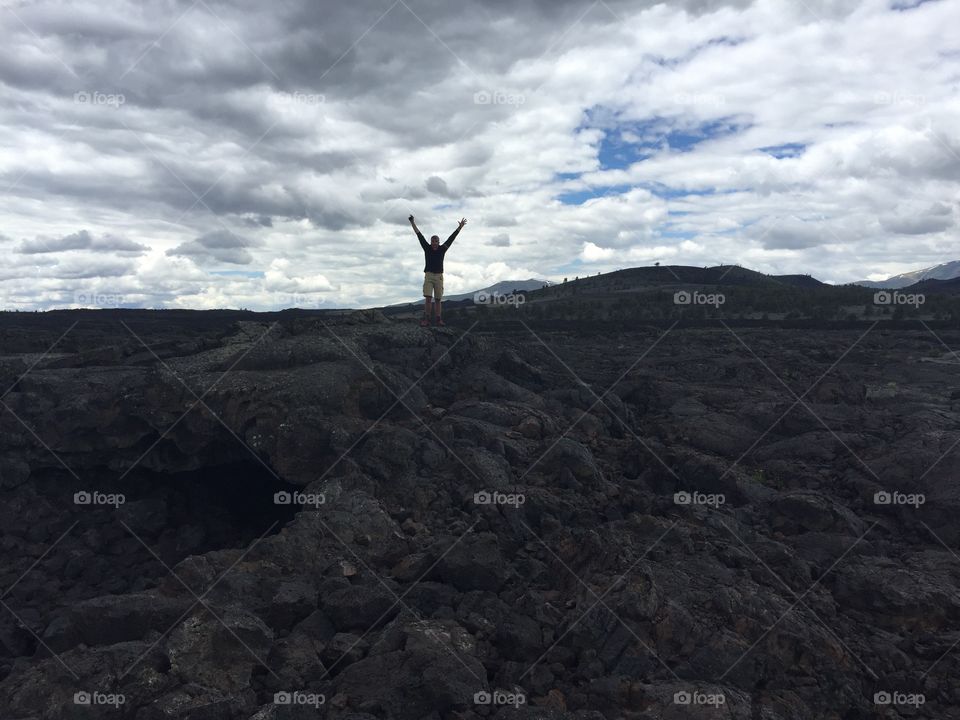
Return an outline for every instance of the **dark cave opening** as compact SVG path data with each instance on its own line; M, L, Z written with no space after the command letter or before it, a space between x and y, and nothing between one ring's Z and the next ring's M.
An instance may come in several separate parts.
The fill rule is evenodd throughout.
M252 459L208 466L192 470L167 473L150 470L136 470L123 478L100 483L101 504L74 505L74 516L84 525L89 521L114 536L120 531L128 544L131 539L147 553L146 544L170 567L189 556L227 548L243 548L264 535L276 533L296 515L295 505L275 503L275 493L294 491L298 488L280 479L266 466ZM124 495L122 504L103 506L103 495L120 495Z
M301 489L278 478L254 458L182 472L168 473L136 469L121 480L116 472L81 471L76 476L62 469L35 469L25 484L0 491L3 559L0 565L0 586L9 590L3 601L39 636L57 608L102 595L138 592L156 587L183 558L225 548L245 548L262 536L276 534L296 515L299 506L275 503L274 494ZM29 655L36 649L35 639L9 613L0 619L0 659Z
M138 474L134 483L129 476L125 482L133 495L125 504L128 508L125 521L133 532L138 532L135 523L157 536L162 551L157 553L166 561L178 562L188 555L232 547L245 547L263 535L276 533L295 516L297 509L294 505L275 503L275 493L294 491L298 488L278 478L266 467L255 461L242 461L174 473L143 472Z

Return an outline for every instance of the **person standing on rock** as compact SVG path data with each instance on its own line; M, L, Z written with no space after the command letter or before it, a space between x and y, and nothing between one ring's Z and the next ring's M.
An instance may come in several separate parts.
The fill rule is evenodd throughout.
M437 326L445 326L441 314L441 301L443 293L443 265L444 255L467 221L465 218L460 220L457 228L441 246L438 235L432 235L429 245L423 235L417 227L413 215L408 218L424 252L425 258L423 293L425 299L424 314L420 326L429 326L434 307Z

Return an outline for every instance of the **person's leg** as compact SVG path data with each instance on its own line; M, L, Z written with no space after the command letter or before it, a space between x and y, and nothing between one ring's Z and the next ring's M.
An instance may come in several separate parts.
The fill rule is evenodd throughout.
M441 313L442 308L441 301L443 293L443 275L438 273L434 287L434 295L435 297L434 302L437 324L443 324Z
M429 323L431 314L432 298L432 284L430 281L430 274L425 273L422 291L425 300L423 317L421 321L421 325L425 325Z

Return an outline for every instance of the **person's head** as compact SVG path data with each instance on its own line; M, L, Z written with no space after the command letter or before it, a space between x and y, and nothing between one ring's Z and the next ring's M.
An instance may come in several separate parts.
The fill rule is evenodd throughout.
M439 236L435 235L433 235L430 239L430 244L433 249L437 249L439 245Z

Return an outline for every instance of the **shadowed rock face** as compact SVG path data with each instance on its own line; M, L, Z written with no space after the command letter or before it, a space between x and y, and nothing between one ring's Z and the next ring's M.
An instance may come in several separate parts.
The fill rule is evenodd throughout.
M589 327L563 333L530 327L426 330L377 315L264 317L246 314L78 313L1 319L0 483L3 560L0 570L0 706L3 718L210 718L679 717L784 718L958 717L960 535L957 442L960 437L960 368L942 346L960 347L960 333L902 329L787 330L725 326L594 334ZM95 693L90 707L74 702L77 692ZM893 704L876 705L875 693L891 693Z

